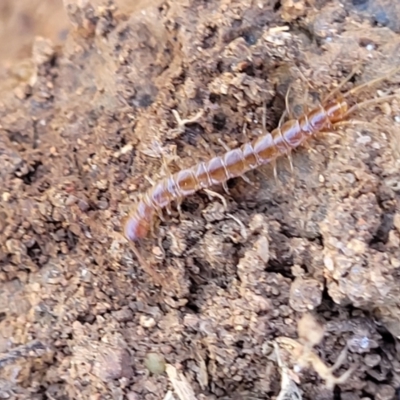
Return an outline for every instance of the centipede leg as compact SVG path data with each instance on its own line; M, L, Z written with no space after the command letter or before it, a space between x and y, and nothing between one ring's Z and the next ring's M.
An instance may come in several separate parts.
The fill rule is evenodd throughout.
M267 106L265 100L263 103L262 121L262 131L264 135L267 134L266 123L267 115L266 110L267 112Z
M254 183L245 175L241 175L240 177L247 183L251 185L252 186L254 186Z
M181 202L177 203L177 207L178 213L180 217L181 219L182 217L183 213L182 215L181 203L179 203Z
M278 124L279 129L283 123L286 116L287 114L289 117L289 119L294 119L294 117L290 109L289 98L289 94L291 89L291 85L289 85L285 96L285 109L281 116Z
M157 209L156 211L159 218L162 222L165 222L165 218L164 217L161 209Z
M200 143L209 154L211 157L215 157L216 155L216 154L209 145L204 139L200 137L199 140Z
M229 195L230 193L229 194L229 189L227 184L228 183L224 182L222 184L223 190L224 188L225 193Z
M160 276L142 256L139 250L133 242L130 242L130 245L134 253L140 264L146 272L150 275L153 280L155 284L159 285L161 288L163 285L163 281Z
M291 154L291 152L290 150L287 154L287 157L289 161L291 172L292 174L294 171L293 162Z
M327 102L328 98L329 99L339 91L346 83L350 81L360 67L361 66L361 62L357 64L345 78L341 81L337 87L330 92L328 94L322 101L323 104Z
M209 189L203 189L203 190L209 197L211 201L212 196L213 197L216 197L220 199L223 204L225 211L228 208L226 200L223 196L218 193L215 192Z
M395 67L385 74L377 78L370 80L351 89L347 92L342 95L345 98L350 95L352 95L364 89L372 86L380 82L389 78L399 72L400 72L400 67ZM338 85L341 87L344 85Z
M155 185L155 181L150 178L149 176L145 175L144 178L153 186Z
M177 200L176 198L176 205L178 212L180 218L182 219L183 214L182 212L181 205L183 200L182 198L178 198Z
M163 174L163 175L167 176L171 175L171 171L168 164L167 158L163 152L162 155L162 163L161 170Z
M153 221L155 222L150 225L150 234L153 239L157 239L156 230L156 223L158 227L158 222Z
M218 142L224 147L225 151L227 151L227 152L231 150L231 148L220 138L218 138Z
M273 160L271 163L273 170L274 178L276 183L279 183L278 177L277 170L276 160Z

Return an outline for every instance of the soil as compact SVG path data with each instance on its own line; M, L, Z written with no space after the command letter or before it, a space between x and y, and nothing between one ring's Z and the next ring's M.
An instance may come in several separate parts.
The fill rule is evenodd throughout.
M175 208L153 227L155 232L136 246L143 258L140 264L131 245L122 237L123 221L141 194L169 172L188 167L263 134L262 121L269 132L279 124L288 90L289 114L293 118L317 104L355 68L355 74L341 92L383 75L400 64L400 5L394 1L214 0L173 0L133 3L64 0L63 4L47 1L50 12L38 25L28 59L24 56L29 41L17 29L12 37L21 50L2 56L0 111L0 286L0 399L278 399L393 400L400 396L400 73L348 97L353 102L398 94L354 111L349 122L319 135L292 153L293 172L287 158L277 161L277 180L271 166L247 174L251 184L239 178L229 181L229 195L220 187L213 187L214 196L200 192L183 200L180 213ZM172 110L187 120L203 110L202 118L179 127ZM28 20L35 21L31 2L19 2ZM339 358L342 364L334 376L330 368ZM10 35L2 33L1 45L5 48ZM64 15L56 25L50 15Z

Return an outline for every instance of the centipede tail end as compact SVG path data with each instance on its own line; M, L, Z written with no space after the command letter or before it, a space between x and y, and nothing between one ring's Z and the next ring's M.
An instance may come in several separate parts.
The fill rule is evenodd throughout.
M150 229L150 224L147 220L142 218L138 218L135 216L130 216L126 221L124 227L124 234L127 239L133 242L135 242L146 237Z

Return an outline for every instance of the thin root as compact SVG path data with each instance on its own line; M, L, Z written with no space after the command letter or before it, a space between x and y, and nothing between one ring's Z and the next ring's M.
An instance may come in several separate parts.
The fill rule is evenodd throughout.
M178 127L178 131L182 131L187 124L195 123L196 122L203 116L204 112L205 111L201 110L194 116L190 118L186 119L182 119L177 111L178 110L173 109L172 112L177 122Z

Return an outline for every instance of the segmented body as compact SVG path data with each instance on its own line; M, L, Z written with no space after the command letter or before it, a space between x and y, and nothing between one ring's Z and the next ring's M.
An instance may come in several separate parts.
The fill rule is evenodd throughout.
M271 132L260 136L236 149L227 152L223 155L215 157L206 162L202 162L191 168L182 170L160 181L147 191L136 205L133 212L125 223L124 233L127 239L136 241L146 236L151 226L154 215L174 201L180 202L186 197L193 194L199 190L223 183L232 178L238 177L258 167L272 162L280 156L286 155L317 133L344 119L349 109L348 103L342 98L317 107L297 119L290 120Z

